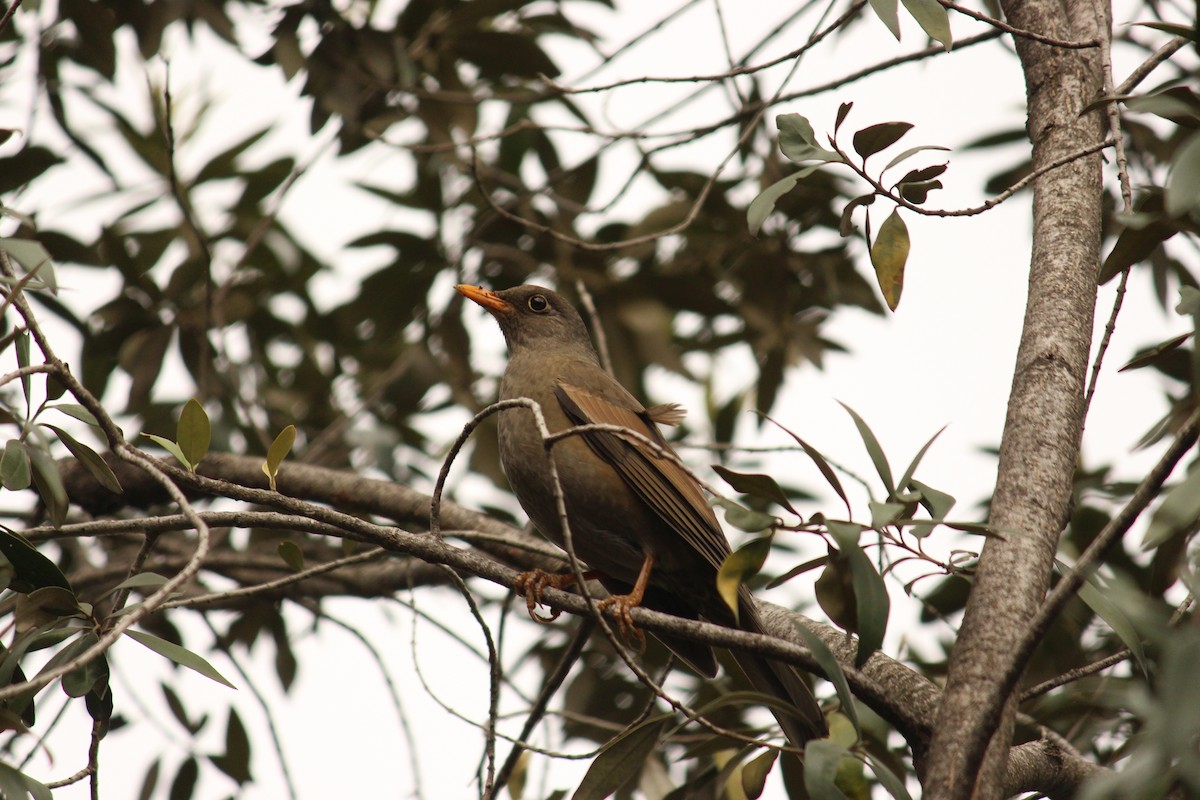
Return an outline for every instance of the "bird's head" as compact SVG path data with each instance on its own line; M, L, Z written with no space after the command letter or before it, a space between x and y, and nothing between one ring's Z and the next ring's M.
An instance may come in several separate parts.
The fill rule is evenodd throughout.
M577 310L562 296L546 288L534 285L524 285L501 291L495 292L476 286L459 284L454 287L459 293L481 306L496 319L504 335L510 354L515 355L528 346L541 350L564 347L593 349L586 328Z

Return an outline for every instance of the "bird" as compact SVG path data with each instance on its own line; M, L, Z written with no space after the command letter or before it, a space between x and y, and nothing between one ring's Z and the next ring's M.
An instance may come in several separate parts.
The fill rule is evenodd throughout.
M639 606L690 619L701 619L755 633L766 633L749 589L741 587L736 615L719 594L715 577L731 549L699 482L679 464L657 425L678 423L683 417L675 404L646 408L602 366L581 315L566 298L542 286L524 285L500 291L460 283L455 291L484 308L497 322L507 344L508 360L500 382L499 400L527 398L538 404L551 435L576 426L600 423L619 426L645 439L600 430L566 436L552 446L574 555L587 566L586 578L597 577L611 595L599 604L612 612L622 632L634 628L630 610ZM566 547L547 450L531 410L513 407L499 414L498 431L501 465L515 496L537 531L562 548ZM793 666L736 649L731 654L754 688L783 702L769 706L789 741L797 749L828 734L825 718L808 684ZM668 636L657 637L696 672L711 678L717 674L716 656L708 646ZM525 593L531 616L544 586L569 586L575 575L551 576L539 571L523 574L516 587Z

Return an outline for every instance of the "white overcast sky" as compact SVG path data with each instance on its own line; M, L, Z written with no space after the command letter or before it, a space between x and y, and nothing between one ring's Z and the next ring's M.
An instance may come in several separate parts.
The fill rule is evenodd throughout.
M956 516L975 520L994 480L994 460L979 451L999 442L1023 311L1029 252L1029 196L1023 194L982 216L946 220L906 216L913 243L900 310L882 318L845 308L833 316L824 333L850 350L828 356L822 371L807 365L791 372L774 416L823 451L868 479L873 472L841 400L868 420L900 469L940 427L948 426L917 475L925 482L960 498ZM283 697L271 676L269 647L255 651L256 684L272 711L300 797L410 797L413 784L399 724L372 662L352 637L324 623L317 634L299 637L300 679L291 696ZM855 102L847 128L898 119L916 123L905 142L959 147L985 133L1024 124L1022 79L1014 57L995 42L902 68L777 110L803 113L820 132L830 129L839 102ZM298 86L230 58L224 46L199 26L195 45L176 34L167 40L172 90L182 111L207 93L217 101L212 116L183 161L197 166L231 142L219 132L239 134L273 122L280 129L260 150L265 153L278 141L302 157L322 151L328 133L310 136ZM401 212L349 187L354 178L400 187L406 179L403 154L373 146L341 164L322 157L289 195L282 214L315 252L338 269L317 279L330 304L353 292L353 279L379 267L378 255L343 248L363 230L405 223ZM1187 330L1186 321L1160 310L1145 279L1135 275L1088 422L1083 454L1086 467L1117 461L1119 478L1136 479L1154 454L1130 455L1133 444L1165 409L1160 383L1151 372L1115 373L1136 349ZM469 797L481 736L434 705L418 686L409 655L410 618L397 603L329 603L331 612L374 634L418 732L423 792L429 797ZM673 76L718 72L726 68L712 3L708 1L587 82L592 84L642 75ZM817 49L804 61L788 89L802 88L922 45L924 36L902 10L904 41L899 44L873 19ZM165 750L162 786L189 747L177 726L141 722L138 731L117 733L103 744L102 789L110 797L133 797L151 753ZM419 627L420 662L436 693L472 720L485 718L486 671L472 656L425 625ZM944 189L931 195L930 205L952 209L981 203L983 179L1018 160L1020 147L983 153L952 152ZM275 755L264 733L263 714L245 681L227 661L216 665L239 686L238 708L255 735L255 784L239 795L247 800L285 797ZM668 4L625 1L615 14L591 3L567 4L567 12L602 33L609 49L663 14ZM127 642L117 652L125 677L116 681L118 708L133 697L162 714L156 676L165 674L161 660ZM734 54L739 54L784 15L777 0L722 2ZM56 227L95 220L96 203L76 204L85 194L78 172L63 176L43 195L28 197ZM603 107L613 126L628 125L689 86L653 84L622 93ZM83 766L85 725L67 724L81 739L56 734L53 767L41 761L32 773L51 780ZM447 593L420 598L423 607L477 642L462 598ZM768 470L808 489L824 491L818 472L801 456L789 454L764 462ZM67 300L83 310L109 286L94 271L66 270ZM677 165L710 172L727 154L727 136L679 152ZM500 334L477 315L479 368L495 374L502 368ZM584 48L555 39L547 42L569 82L594 64ZM901 622L913 614L894 585L897 622L887 643L890 655L930 644L929 631L914 643ZM118 96L124 105L144 109L146 74L126 60ZM679 378L657 373L650 383L654 392L699 408L702 398ZM707 102L671 119L666 127L679 128L720 115L723 94L712 91ZM195 715L215 690L206 680L188 675L180 682ZM756 61L796 48L811 30L812 21L800 24ZM225 719L211 721L201 747L219 753ZM227 797L233 784L207 779L197 797ZM810 582L799 581L771 600L795 603L809 591ZM602 176L598 196L608 196L625 177L616 170ZM1107 286L1099 298L1097 331L1107 318L1113 294ZM952 27L959 39L982 29L957 15ZM9 91L0 112L20 115L20 97ZM54 793L65 800L87 797L83 784ZM455 437L457 420L442 417L445 442ZM1132 62L1118 51L1117 83ZM946 539L945 547L978 545L975 539ZM771 92L785 73L775 68L765 86ZM827 493L803 513L831 507ZM556 767L555 775L577 773L578 763ZM762 443L785 444L785 436L767 433ZM657 199L648 192L632 200L643 207ZM703 466L699 451L687 451L688 458ZM748 415L743 432L750 438L754 427ZM544 787L570 786L566 777Z

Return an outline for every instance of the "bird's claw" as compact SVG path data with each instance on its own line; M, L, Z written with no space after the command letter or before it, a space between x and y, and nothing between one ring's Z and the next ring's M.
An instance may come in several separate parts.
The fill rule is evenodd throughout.
M542 624L549 624L558 619L562 612L558 609L551 609L548 615L539 614L536 609L538 605L542 605L542 593L547 586L560 589L574 581L572 575L553 575L540 569L531 571L520 574L514 582L514 589L520 594L524 595L529 616L535 621ZM572 579L564 581L564 577Z
M599 601L597 605L601 613L611 609L611 614L617 625L617 628L624 641L629 642L632 637L637 643L639 652L644 650L646 642L644 633L635 624L631 614L632 609L638 607L641 601L629 595L614 595Z

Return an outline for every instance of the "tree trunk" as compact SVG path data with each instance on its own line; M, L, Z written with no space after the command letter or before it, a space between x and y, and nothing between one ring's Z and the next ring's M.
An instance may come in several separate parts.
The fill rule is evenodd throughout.
M1016 709L1001 679L1002 670L1045 596L1060 531L1066 518L1085 412L1084 395L1093 323L1099 257L1102 189L1100 156L1088 156L1045 174L1034 183L1034 227L1027 307L1002 441L990 522L1002 534L986 541L953 655L924 778L926 798L1001 798ZM1015 41L1026 79L1029 115L1027 124L1035 169L1096 143L1102 135L1102 110L1080 114L1083 108L1098 97L1103 82L1098 48L1068 49L1016 37ZM1108 35L1110 25L1105 0L1010 0L1001 4L1011 25L1062 40L1085 41Z

